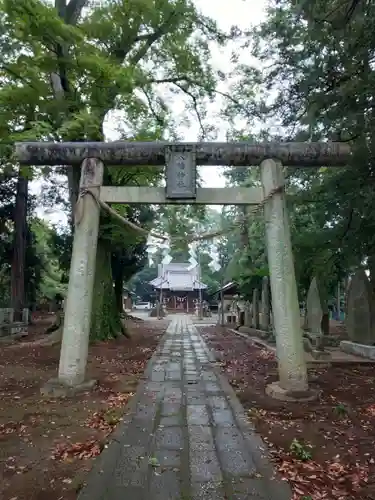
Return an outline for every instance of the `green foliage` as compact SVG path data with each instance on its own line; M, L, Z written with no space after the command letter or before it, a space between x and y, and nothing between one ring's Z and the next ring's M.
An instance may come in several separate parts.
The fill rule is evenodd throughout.
M311 446L301 442L298 439L294 438L289 448L291 453L298 459L302 461L308 461L312 459L312 455L310 451Z
M344 417L348 415L348 408L342 403L340 403L336 406L335 406L333 410L336 415L340 417Z
M48 300L53 300L57 297L61 298L66 294L67 282L64 278L64 269L60 266L61 250L55 243L59 237L54 228L49 227L45 222L40 219L34 217L29 219L26 237L25 284L26 302L28 306ZM0 233L2 243L0 257L0 283L1 303L2 307L9 307L10 301L10 265L13 249L13 232L12 215L14 207L12 199L10 207L11 214L4 210L0 219L2 226Z
M232 104L223 111L225 116L241 118L241 129L236 129L234 121L231 136L236 139L244 138L243 130L261 125L261 130L249 140L340 140L349 142L353 152L350 164L343 168L286 168L288 200L296 271L300 297L304 300L312 278L317 277L326 296L333 295L337 282L361 264L367 263L373 287L375 274L375 241L374 237L375 203L373 188L375 120L372 108L375 68L373 64L375 12L374 4L314 0L310 2L294 2L290 0L269 0L265 22L248 32L244 46L258 62L239 66L231 94L240 105L234 109ZM245 253L239 261L237 273L250 290L252 277L262 273L265 263L263 230L259 229L256 237L253 233ZM227 174L231 182L237 184L245 182L244 172L231 168ZM259 240L257 249L252 248L254 236Z
M155 298L155 293L151 285L149 285L149 282L157 277L157 265L150 266L145 265L138 273L134 274L131 278L126 284L127 288L135 294L135 296L140 298L145 301L153 302Z
M167 90L188 100L186 119L199 119L203 135L206 127L211 130L204 118L205 101L214 95L217 77L210 65L210 43L214 41L222 45L236 34L234 29L230 35L220 32L214 22L201 14L191 0L150 0L138 1L118 0L82 11L76 1L51 3L35 0L21 0L15 5L9 0L0 0L0 45L3 55L0 65L0 139L1 153L9 162L12 143L17 140L36 139L60 141L103 140L103 124L110 111L120 113L122 121L121 133L124 139L158 140L176 136ZM111 255L101 259L108 264L109 281L117 284L128 279L145 264L145 238L120 226L117 222L103 214L101 218L99 250L105 249ZM158 185L162 170L147 168L128 169L116 167L105 170L105 182L110 185ZM148 207L115 206L117 212L148 229L152 224L154 211ZM65 281L69 247L69 237L55 237L55 243L62 251L59 255L60 280ZM70 167L69 177L69 194L73 201L78 188L79 169ZM45 274L46 294L52 285L47 278L55 284L58 274L55 268ZM110 286L99 281L96 286L102 287L97 296L103 297L104 287ZM94 322L100 328L99 314ZM103 303L107 309L113 311L110 305Z
M294 182L304 182L303 190L300 194L300 203L307 203L315 227L310 239L310 246L320 246L320 252L312 250L317 258L314 264L319 274L340 275L373 254L374 248L373 228L374 200L370 184L374 143L372 139L375 122L368 106L372 98L371 86L375 75L370 60L375 40L370 34L375 23L375 9L371 6L365 16L363 9L358 8L347 17L345 12L349 12L349 2L343 2L340 9L332 2L316 2L302 7L291 2L283 2L283 9L275 5L270 8L268 19L258 34L267 38L268 56L277 56L278 64L275 73L279 76L283 75L287 82L282 91L278 86L278 96L275 102L279 113L284 115L283 124L295 126L300 133L308 133L312 139L350 140L354 154L350 167L341 169L325 169L293 172ZM276 75L268 73L265 77L270 86ZM259 55L266 56L266 51L259 50ZM277 88L276 81L271 87ZM276 37L274 30L277 26Z
M158 216L155 226L155 230L160 234L166 234L170 235L171 241L171 255L176 262L187 262L189 258L188 237L203 232L207 224L206 210L202 207L194 205L167 205L159 207Z
M64 279L64 272L60 265L58 248L54 246L54 242L58 240L59 236L54 229L49 227L46 223L39 219L34 219L31 224L31 229L34 235L35 253L39 256L41 269L40 274L40 282L36 297L39 302L45 300L53 300L57 297L63 298L66 294L67 288L67 283Z
M247 300L251 300L253 288L261 288L262 278L268 275L268 269L266 257L265 238L265 231L262 213L252 213L252 208L237 207L226 212L226 217L232 219L243 219L242 224L237 226L236 228L229 236L232 243L231 254L231 260L228 267L228 272L230 279L236 281L239 287L240 294ZM260 182L259 169L254 167L249 169L237 167L231 167L226 170L225 175L230 184L234 185L250 187L260 187ZM242 133L238 133L233 135L233 139L252 142L256 140L254 136L247 137Z
M227 38L225 34L220 32L212 21L199 14L192 2L184 0L157 0L144 2L122 1L110 2L103 8L93 8L83 17L71 18L66 7L60 12L38 0L17 2L16 8L10 1L2 0L0 9L6 21L6 37L15 53L3 67L3 73L10 83L1 89L0 101L38 105L38 111L35 123L51 124L43 133L67 139L94 139L100 136L103 119L108 111L115 108L124 112L125 123L131 134L139 130L139 123L153 116L162 127L173 127L167 103L162 100L157 92L157 87L163 85L192 97L192 105L196 112L206 95L213 96L216 78L209 64L209 43L211 39L223 44ZM60 77L59 89L50 85L52 71ZM21 57L16 54L20 43L24 49ZM127 26L125 35L122 26Z

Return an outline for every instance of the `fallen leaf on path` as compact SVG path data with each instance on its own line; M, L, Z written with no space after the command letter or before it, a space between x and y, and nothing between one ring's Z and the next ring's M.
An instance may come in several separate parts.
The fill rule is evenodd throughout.
M102 447L97 441L93 440L88 441L83 443L80 442L76 443L70 443L58 444L53 451L51 458L55 460L61 459L62 460L66 460L72 458L85 459L94 457L100 454Z

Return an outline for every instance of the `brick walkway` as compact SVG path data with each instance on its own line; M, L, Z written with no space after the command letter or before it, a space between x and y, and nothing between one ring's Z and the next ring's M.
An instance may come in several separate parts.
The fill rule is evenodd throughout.
M97 460L88 479L88 484L80 493L79 500L272 500L290 500L291 493L287 484L274 478L274 472L267 460L264 445L248 423L243 413L242 408L230 386L213 365L213 359L204 342L187 316L174 316L158 349L151 360L135 395L132 399L123 421L112 436L112 441Z

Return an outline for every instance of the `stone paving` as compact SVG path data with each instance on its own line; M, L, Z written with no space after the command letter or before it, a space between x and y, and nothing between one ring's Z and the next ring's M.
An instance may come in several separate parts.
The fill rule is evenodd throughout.
M241 406L230 386L214 365L214 359L189 318L184 315L175 315L172 319L158 349L150 361L136 394L132 399L122 422L112 436L112 441L96 461L87 483L77 500L277 500L290 500L291 492L287 484L275 478L273 469L267 460L265 446L248 423Z

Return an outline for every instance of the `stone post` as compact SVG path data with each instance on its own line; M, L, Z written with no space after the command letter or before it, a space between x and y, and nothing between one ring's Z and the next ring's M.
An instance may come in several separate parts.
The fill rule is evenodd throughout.
M245 302L244 322L244 326L247 327L251 327L252 320L251 317L251 313L249 300Z
M29 310L28 308L24 308L22 312L22 322L27 325L29 324Z
M289 399L297 397L310 399L312 394L308 392L308 379L300 323L300 316L289 223L284 192L277 192L264 205L266 232L266 238L270 276L274 330L276 335L279 381L268 386L266 390L269 395L279 399ZM284 179L281 162L268 159L261 162L261 176L264 197L268 196L272 190L284 185Z
M253 303L252 312L252 327L256 329L260 328L259 327L259 305L258 294L258 290L256 287L253 291L253 296L252 305Z
M261 304L261 321L260 328L264 331L268 332L270 325L270 314L269 291L269 278L265 275L262 280Z
M94 198L87 194L81 198L76 206L77 215L72 254L68 290L65 306L64 325L57 382L68 387L74 387L85 386L85 376L88 353L89 335L91 323L91 317L93 290L96 261L97 241L98 237L100 209ZM98 196L103 179L104 166L101 160L89 158L83 161L82 165L80 189L88 188Z

